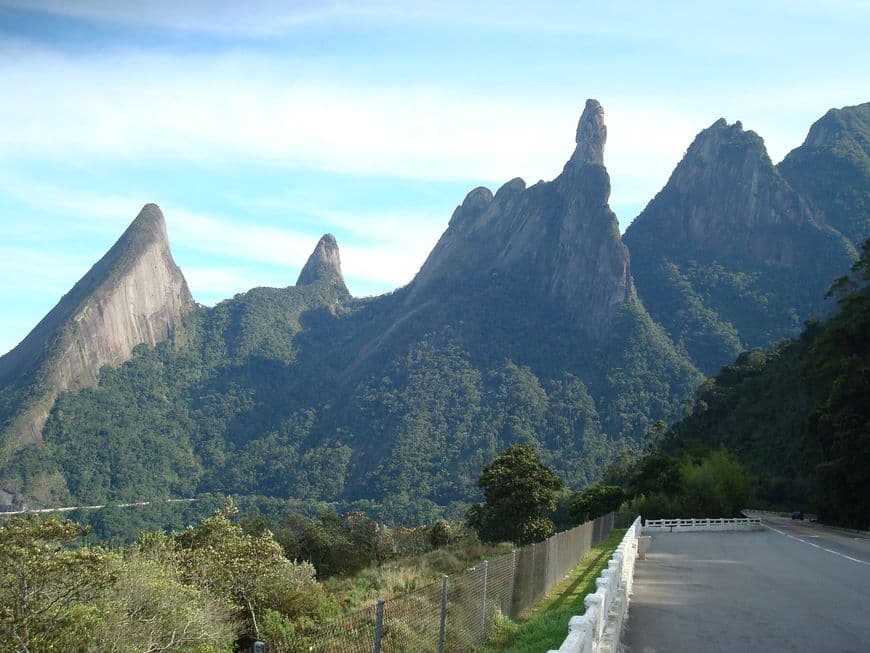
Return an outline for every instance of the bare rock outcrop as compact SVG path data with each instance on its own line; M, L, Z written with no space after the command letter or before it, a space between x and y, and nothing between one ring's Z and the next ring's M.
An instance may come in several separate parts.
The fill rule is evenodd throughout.
M662 191L655 197L627 231L626 240L634 252L633 244L653 230L657 235L656 249L660 252L670 249L686 247L721 258L737 257L770 266L795 267L803 264L803 245L809 238L827 239L841 255L837 264L845 269L854 252L837 233L825 227L819 215L807 201L793 190L772 164L760 136L752 131L745 131L740 121L730 125L722 118L712 125L699 133Z
M604 166L604 150L606 142L607 130L604 121L604 113L603 108L597 100L589 99L579 120L575 138L576 148L571 160L575 165L592 164Z
M341 268L340 254L337 242L333 234L325 234L320 240L301 271L295 286L303 286L321 283L329 284L347 292Z
M171 336L183 318L195 305L184 277L172 258L163 214L156 204L147 204L117 242L59 302L19 345L0 359L0 389L8 395L17 392L24 404L23 409L5 428L4 449L14 448L24 443L40 440L43 425L58 393L95 384L103 365L116 366L128 360L134 347L140 344L154 345Z

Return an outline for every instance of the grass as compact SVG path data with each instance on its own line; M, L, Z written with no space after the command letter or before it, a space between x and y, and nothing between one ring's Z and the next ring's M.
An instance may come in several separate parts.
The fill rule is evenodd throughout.
M517 621L505 619L496 624L493 634L485 644L477 649L477 653L540 653L549 649L558 649L567 634L568 620L575 615L582 614L585 610L584 597L595 591L595 580L606 566L611 555L625 534L626 529L614 529L608 538L590 551L564 581L555 587L547 597L535 608Z
M326 579L323 584L329 594L341 608L342 613L349 614L365 606L373 605L378 598L389 599L421 588L431 583L440 581L443 574L453 575L461 572L485 560L508 554L515 548L509 543L490 545L472 542L462 542L415 555L408 556L364 569L351 577L337 577Z

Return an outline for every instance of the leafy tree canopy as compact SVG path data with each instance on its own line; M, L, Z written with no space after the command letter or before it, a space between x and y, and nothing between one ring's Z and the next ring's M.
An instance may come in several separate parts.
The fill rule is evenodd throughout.
M626 494L622 487L600 483L586 488L571 502L569 509L572 517L576 523L583 523L617 510L626 498Z
M512 541L518 544L526 544L546 538L554 532L555 526L547 514L554 510L559 491L563 486L561 479L542 463L532 445L515 445L504 451L485 467L479 481L486 500L484 504L477 504L469 510L468 521L484 541Z

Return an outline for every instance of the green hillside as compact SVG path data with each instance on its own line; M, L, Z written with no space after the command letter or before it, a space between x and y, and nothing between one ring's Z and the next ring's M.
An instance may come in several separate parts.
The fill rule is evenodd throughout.
M827 321L809 323L799 339L785 341L768 351L746 352L699 388L691 414L673 426L665 438L664 450L697 452L709 448L723 447L735 454L748 469L759 477L759 498L778 508L799 507L817 513L822 521L866 529L870 502L870 311L870 240L850 276L840 279L832 291L838 296L839 311Z

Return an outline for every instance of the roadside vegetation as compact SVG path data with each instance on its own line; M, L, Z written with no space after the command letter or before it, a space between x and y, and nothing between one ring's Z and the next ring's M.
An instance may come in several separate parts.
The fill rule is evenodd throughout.
M484 545L463 523L436 522L433 526L388 529L355 512L342 517L327 513L315 519L293 514L276 523L264 517L239 517L236 507L231 503L184 530L143 532L133 544L106 546L85 543L89 527L54 517L17 517L0 522L0 653L56 651L192 651L196 653L229 652L243 636L268 640L274 653L290 652L297 632L337 618L384 598L411 591L446 574L457 573L481 560L511 551L511 544Z
M244 637L265 639L274 653L293 652L299 634L373 604L377 598L389 598L420 588L445 575L458 573L485 559L509 553L517 543L551 534L559 498L565 496L560 479L540 461L533 447L522 445L509 448L486 467L479 481L489 500L469 512L469 523L440 520L429 526L389 528L356 511L339 516L326 511L314 517L292 511L282 515L252 511L242 516L231 501L187 529L142 531L133 543L96 543L87 540L89 526L52 517L14 517L0 524L0 653L68 650L87 651L189 651L204 653L232 651ZM511 524L510 529L495 526L499 519Z

